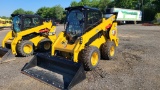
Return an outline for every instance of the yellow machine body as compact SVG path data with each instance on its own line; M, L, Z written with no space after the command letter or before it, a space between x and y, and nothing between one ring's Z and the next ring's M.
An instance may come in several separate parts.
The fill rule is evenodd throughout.
M5 18L5 22L4 27L11 27L12 25L12 20L6 19Z
M2 28L5 26L4 22L5 24L5 19L1 19L0 17L0 28Z
M45 29L46 29L46 28L50 30L49 33L49 34L51 33L52 35L45 36L41 35L38 35L35 37L28 40L31 41L34 45L36 49L38 45L38 44L41 40L45 38L49 38L53 43L56 38L55 32L55 28L57 27L53 26L52 27L52 22L43 22L43 25L38 26L30 29L24 30L20 32L16 33L13 32L15 31L9 31L5 37L2 42L2 47L5 48L6 48L6 44L9 44L11 47L12 54L13 54L17 55L16 48L17 44L21 42L22 41L22 37L26 35L28 35L32 33L40 33L40 30Z
M7 27L11 27L12 23L12 20L6 19L4 19L0 18L0 27L3 28Z
M74 58L73 59L74 62L78 62L78 56L80 51L85 48L85 45L88 41L89 43L90 38L97 34L98 32L102 31L106 31L107 29L106 30L107 25L110 26L109 33L109 38L106 37L105 33L103 33L103 35L99 38L95 39L90 45L91 46L97 46L95 47L100 48L101 45L109 40L114 42L117 47L119 43L119 39L117 35L118 34L117 27L117 22L114 22L114 21L116 17L114 14L113 16L112 16L108 19L103 18L102 23L101 23L91 30L87 32L78 39L76 40L74 44L68 44L68 42L64 34L64 32L61 32L54 43L52 45L52 55L56 54L55 53L55 50L61 51L69 53L72 53ZM80 45L80 41L82 40L82 42Z

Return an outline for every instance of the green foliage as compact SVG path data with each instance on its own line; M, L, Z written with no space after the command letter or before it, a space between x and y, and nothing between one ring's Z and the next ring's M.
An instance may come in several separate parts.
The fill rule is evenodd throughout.
M36 13L37 14L44 18L49 18L50 16L50 9L52 8L46 7L42 7L38 9Z
M109 0L100 0L98 6L98 7L102 12L106 12L105 11L107 7L111 1Z
M156 21L157 20L160 19L160 13L157 13L155 16Z
M21 8L20 8L16 10L11 14L34 14L34 12L32 11L26 11Z
M156 23L160 24L160 13L158 13L155 15L155 19Z
M78 6L78 2L74 1L72 1L70 5L71 7L76 6Z
M50 9L50 14L51 18L56 18L54 19L61 20L63 18L63 14L64 10L60 5L57 5L53 7Z
M144 20L145 21L150 21L154 20L155 12L153 9L149 8L144 8L143 12Z
M97 9L100 3L99 2L101 1L97 0L91 0L91 7L97 7Z
M25 11L25 14L32 14L33 16L34 12L32 11Z
M160 0L153 0L152 4L154 5L156 11L159 12L160 12Z
M0 16L0 18L5 19L10 19L10 17L2 16Z
M57 5L50 8L51 7L43 7L38 9L36 13L42 17L45 18L53 18L57 20L61 20L63 17L63 13L64 9L59 5Z
M25 14L25 12L22 8L20 8L16 10L11 14Z
M114 6L120 8L133 9L139 8L140 7L140 3L139 0L114 0Z
M98 8L103 12L104 12L106 8L111 1L112 0L81 0L80 2L72 1L70 5L71 6L88 6Z

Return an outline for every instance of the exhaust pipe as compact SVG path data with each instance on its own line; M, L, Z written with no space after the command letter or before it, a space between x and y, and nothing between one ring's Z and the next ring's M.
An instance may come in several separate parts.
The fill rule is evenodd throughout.
M16 59L15 55L12 54L11 50L8 50L10 49L0 47L0 63L8 62Z
M21 71L22 73L30 76L46 83L61 89L70 89L75 85L79 83L85 79L86 77L85 72L83 66L83 64L79 63L75 63L73 62L60 57L54 56L50 56L46 54L39 53L33 57L31 61L24 66Z

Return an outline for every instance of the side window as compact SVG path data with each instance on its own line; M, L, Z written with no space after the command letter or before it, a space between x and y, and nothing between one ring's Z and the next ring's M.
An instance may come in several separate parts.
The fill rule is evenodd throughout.
M33 24L35 26L41 25L40 24L40 20L37 18L32 18Z
M89 12L88 13L88 23L87 21L88 25L88 26L92 25L101 20L102 18L101 13L96 11L91 11Z
M88 20L87 20L89 25L91 25L93 23L92 19L93 17L93 13L92 12L88 12Z
M24 21L24 29L27 29L31 27L31 19L29 18L25 18Z
M26 17L24 20L24 29L28 29L33 28L40 25L41 24L39 18L33 17Z

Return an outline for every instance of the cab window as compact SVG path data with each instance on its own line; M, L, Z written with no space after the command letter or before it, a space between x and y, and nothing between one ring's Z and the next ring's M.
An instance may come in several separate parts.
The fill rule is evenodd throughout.
M39 18L32 18L32 19L34 26L39 26L40 24Z
M87 31L93 28L94 26L99 24L102 20L102 16L101 12L97 11L89 11L87 15L87 19L86 28L85 26L86 31Z
M99 19L100 21L102 17L100 13L100 12L95 11L91 11L89 12L88 13L88 24L91 25L99 21Z
M27 29L31 28L31 19L29 18L25 18L24 21L24 29Z

